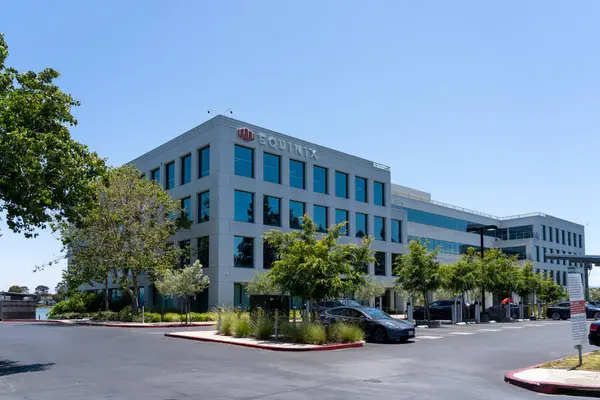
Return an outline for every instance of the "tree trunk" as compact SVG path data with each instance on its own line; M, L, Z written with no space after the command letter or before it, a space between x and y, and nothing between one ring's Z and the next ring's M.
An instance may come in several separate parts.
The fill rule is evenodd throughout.
M424 307L425 305L424 312L425 310L424 315L426 320L429 320L430 318L429 302L428 297L428 292L423 292L424 300Z
M108 280L108 273L105 279L105 308L104 306L105 311L108 311L109 309L109 297Z
M186 324L189 324L189 318L190 308L189 299L186 295L185 299L186 313Z
M138 296L139 292L139 285L137 281L137 276L136 278L132 272L132 276L133 290L127 286L127 290L130 296L132 304L132 309L133 313L137 313L139 308Z

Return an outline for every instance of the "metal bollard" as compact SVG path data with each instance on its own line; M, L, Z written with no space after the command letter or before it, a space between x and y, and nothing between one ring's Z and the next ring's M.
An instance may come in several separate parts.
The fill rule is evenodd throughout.
M412 296L410 296L407 305L407 318L408 320L412 325L413 321L413 301Z
M276 308L274 314L275 318L274 327L275 340L278 341L278 332L279 314L279 310L277 309Z
M480 324L481 322L481 311L479 303L479 300L476 300L475 303L475 320L477 324Z
M218 309L218 319L217 328L218 334L221 334L222 324L222 309L220 306Z
M522 302L523 301L520 301L519 306L519 315L520 319L524 319L524 306Z
M142 306L142 323L145 323L145 308L146 307Z

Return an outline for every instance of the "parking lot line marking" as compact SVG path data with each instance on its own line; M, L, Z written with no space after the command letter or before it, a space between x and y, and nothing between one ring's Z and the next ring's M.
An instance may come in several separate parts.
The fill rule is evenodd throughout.
M501 329L497 329L483 328L484 329L480 329L477 331L486 332L497 332L501 331Z
M472 335L475 333L473 332L450 332L447 334L456 335Z
M539 327L544 325L542 324L528 324L524 325L524 327Z
M444 338L441 336L425 336L419 335L418 337L419 339L423 339L432 340Z
M521 326L507 326L503 327L503 329L523 329L523 327Z

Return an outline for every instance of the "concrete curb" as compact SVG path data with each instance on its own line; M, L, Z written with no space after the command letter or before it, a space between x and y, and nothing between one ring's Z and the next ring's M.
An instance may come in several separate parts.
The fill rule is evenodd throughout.
M537 368L545 363L541 363L536 365L508 372L504 376L504 381L513 385L539 393L548 394L568 394L584 396L588 396L592 394L596 396L600 395L600 389L597 387L592 387L574 384L559 383L532 381L515 377L515 374L524 371Z
M133 325L125 323L112 323L98 322L78 321L68 322L61 320L36 320L14 319L6 319L2 322L21 322L32 323L30 322L39 323L53 323L69 325L94 326L99 327L131 328L140 328L144 329L159 328L176 328L195 327L212 326L216 325L216 322L208 321L210 322L196 322L187 324L177 323L172 323L157 325L153 325L149 323L144 325Z
M186 336L175 333L165 333L164 336L169 337L205 342L219 343L245 347L255 348L274 351L295 352L322 351L337 350L351 348L358 348L364 346L364 342L348 343L324 345L320 345L319 347L305 348L287 348L273 345L248 343L239 343L210 338L194 337Z

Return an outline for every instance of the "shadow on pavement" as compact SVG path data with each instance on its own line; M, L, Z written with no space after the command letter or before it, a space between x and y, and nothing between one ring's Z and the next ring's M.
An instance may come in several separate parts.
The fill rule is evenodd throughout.
M16 361L6 360L0 359L0 377L10 375L31 372L37 372L44 371L51 366L55 363L37 364L20 364Z

